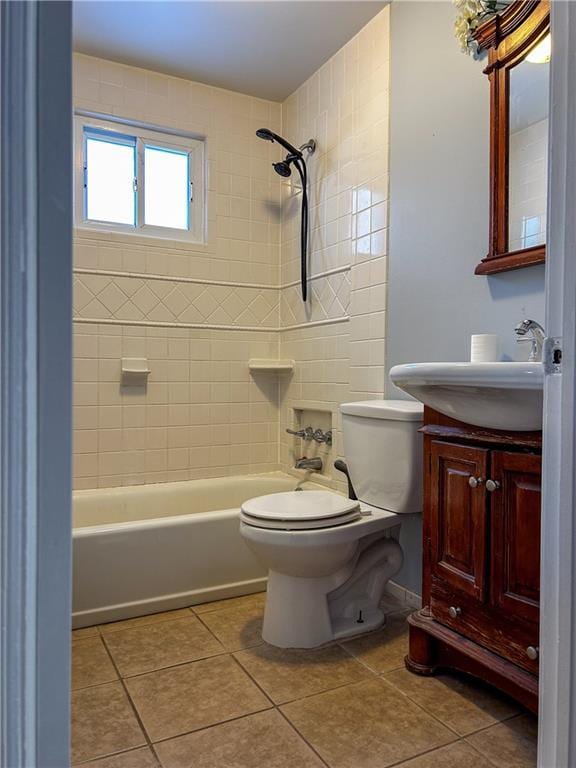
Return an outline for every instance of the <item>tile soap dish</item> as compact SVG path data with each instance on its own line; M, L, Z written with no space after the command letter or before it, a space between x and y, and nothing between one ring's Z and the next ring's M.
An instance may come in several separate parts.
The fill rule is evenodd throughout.
M132 386L146 386L148 376L151 372L148 366L148 360L145 358L122 358L121 365L122 384Z
M277 359L264 359L254 358L249 360L248 367L251 372L263 372L276 373L289 372L293 371L295 365L295 361L290 359L279 360Z

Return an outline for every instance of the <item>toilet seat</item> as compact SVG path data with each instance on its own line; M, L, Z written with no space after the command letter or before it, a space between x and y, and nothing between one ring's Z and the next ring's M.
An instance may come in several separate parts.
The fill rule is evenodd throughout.
M292 491L253 498L242 504L240 518L245 524L257 527L280 530L308 530L333 527L356 521L361 517L359 502L328 491L306 491L300 492Z

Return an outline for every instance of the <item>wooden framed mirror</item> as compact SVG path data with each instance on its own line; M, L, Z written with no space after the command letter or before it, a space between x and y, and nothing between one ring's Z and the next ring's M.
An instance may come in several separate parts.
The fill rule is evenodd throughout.
M511 270L544 262L546 249L547 152L550 39L550 13L549 0L515 0L504 11L478 27L474 35L479 47L488 51L488 65L485 70L490 82L490 229L488 254L476 268L475 273L482 275Z

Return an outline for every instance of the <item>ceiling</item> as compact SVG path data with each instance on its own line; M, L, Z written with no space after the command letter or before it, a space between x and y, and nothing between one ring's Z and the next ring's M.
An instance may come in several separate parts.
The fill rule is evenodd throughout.
M287 97L386 5L386 0L206 0L202 1L152 0L74 0L74 49L80 52L174 75L280 102Z
M510 70L510 131L513 133L521 130L548 117L549 105L549 85L550 67L549 63L533 63L525 60Z

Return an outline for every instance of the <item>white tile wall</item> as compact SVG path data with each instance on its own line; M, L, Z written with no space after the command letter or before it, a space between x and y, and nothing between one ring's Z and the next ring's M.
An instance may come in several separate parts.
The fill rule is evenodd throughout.
M297 144L316 137L318 150L310 159L311 241L310 268L312 275L324 275L311 280L311 305L305 309L299 297L299 285L282 286L280 306L281 328L331 319L345 322L281 331L280 354L298 361L296 375L281 387L281 460L285 469L291 468L297 455L310 448L285 434L285 428L293 424L293 410L302 404L332 412L336 441L327 459L326 482L331 483L333 458L343 454L338 405L350 399L369 399L383 396L385 371L385 328L387 279L388 169L389 10L385 8L283 104L283 131ZM299 272L299 190L295 180L283 184L283 209L281 259L281 278L284 284L297 281ZM341 478L334 478L339 487L345 488Z
M208 165L208 236L206 245L188 245L176 242L77 230L75 240L75 485L80 488L154 482L290 468L303 447L283 432L293 421L293 407L331 411L336 445L326 453L326 483L345 488L340 478L331 480L331 460L342 453L339 404L349 399L382 397L384 386L388 164L389 12L386 8L282 105L82 55L75 55L75 107L190 131L206 138ZM310 303L305 308L299 298L299 191L296 184L279 182L269 164L278 157L278 148L253 136L262 125L282 133L297 144L316 137L319 149L309 161L311 210ZM249 377L248 358L281 356L297 360L294 376L286 378ZM147 356L152 371L146 391L120 387L120 358Z
M278 465L278 389L276 380L254 381L248 373L248 358L278 356L280 227L280 183L269 167L274 155L271 145L256 138L255 130L264 125L280 132L282 105L82 55L74 56L74 95L76 108L194 132L205 139L208 167L208 237L205 245L75 230L75 482L77 489L154 482L277 469ZM151 370L147 389L123 388L120 383L120 358L147 356Z
M545 242L547 197L548 120L544 119L510 135L510 155L509 166L510 170L509 193L509 246L511 251ZM537 220L531 222L532 226L539 222L538 236L525 242L523 236L523 221Z
M117 325L77 324L75 330L75 378L74 401L75 438L75 483L77 488L109 487L119 485L150 483L254 472L272 471L277 468L277 383L270 380L254 382L249 375L247 361L251 357L274 357L277 353L277 333L261 333L214 331ZM147 388L119 386L121 357L147 357L151 371Z

